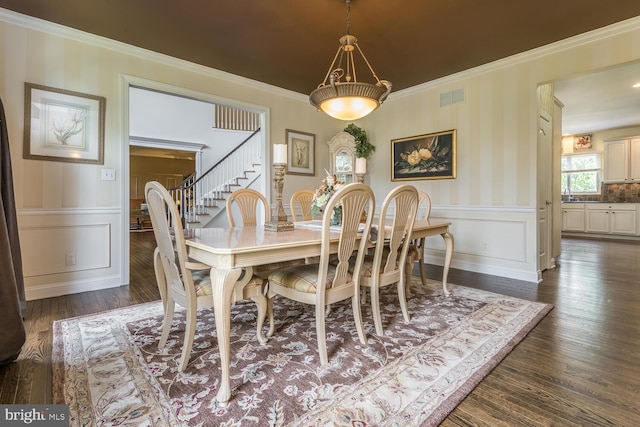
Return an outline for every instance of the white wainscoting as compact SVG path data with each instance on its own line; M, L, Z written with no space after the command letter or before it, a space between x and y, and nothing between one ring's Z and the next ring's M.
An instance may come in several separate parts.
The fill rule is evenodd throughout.
M120 258L115 252L121 248L121 211L118 207L107 209L77 209L43 210L35 209L18 211L18 219L25 285L25 292L27 300L46 298L119 286L123 284Z
M537 283L539 278L537 268L536 245L537 247L536 213L534 208L523 208L461 207L451 206L443 207L433 206L430 219L448 221L452 223L450 229L454 237L454 250L451 267L459 269ZM427 240L427 249L425 255L426 262L430 264L444 265L444 241L436 236Z

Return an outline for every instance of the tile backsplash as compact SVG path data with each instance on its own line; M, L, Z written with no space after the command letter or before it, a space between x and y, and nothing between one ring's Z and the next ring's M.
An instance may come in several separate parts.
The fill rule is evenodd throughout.
M602 193L603 196L602 201L607 202L625 202L640 203L640 183L621 183L619 184L603 184L602 187L603 188Z
M611 184L603 183L601 187L602 189L600 195L572 195L571 199L574 201L597 201L613 203L619 202L640 203L640 183L619 183ZM567 201L569 196L562 194L562 201Z

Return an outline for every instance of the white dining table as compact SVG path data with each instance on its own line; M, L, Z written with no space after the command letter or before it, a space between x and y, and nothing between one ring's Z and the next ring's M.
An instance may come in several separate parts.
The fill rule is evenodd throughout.
M190 258L211 266L211 278L213 294L213 305L220 356L221 379L217 399L221 406L227 406L231 394L230 381L230 327L231 317L230 312L234 292L238 291L236 284L243 271L250 274L254 267L259 265L320 256L322 229L306 227L304 223L297 223L293 231L275 232L265 230L263 226L254 226L230 229L216 228L188 229L185 234L186 242ZM450 222L416 220L411 239L440 235L444 240L446 246L444 268L442 281L445 294L449 293L447 286L447 277L453 251L453 236L449 230ZM335 236L335 246L330 248L331 253L337 252L337 244L339 237L339 231L331 231Z

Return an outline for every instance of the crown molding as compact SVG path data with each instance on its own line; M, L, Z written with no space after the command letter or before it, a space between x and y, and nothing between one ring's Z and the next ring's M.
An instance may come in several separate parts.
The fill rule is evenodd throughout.
M389 100L397 99L457 82L487 73L535 60L566 50L586 44L595 42L640 29L640 16L622 21L546 45L485 64L418 85L390 94Z
M0 8L0 20L13 24L84 43L166 65L259 90L299 101L308 102L308 95L292 91L180 59L68 27L5 9ZM551 54L640 29L640 16L632 18L527 51L520 53L418 85L390 94L388 99L393 100L409 96L455 82L544 57Z
M308 102L308 96L299 93L233 74L187 61L104 37L96 35L37 18L0 8L0 20L30 29L84 43L135 57L188 71L266 92L300 101Z

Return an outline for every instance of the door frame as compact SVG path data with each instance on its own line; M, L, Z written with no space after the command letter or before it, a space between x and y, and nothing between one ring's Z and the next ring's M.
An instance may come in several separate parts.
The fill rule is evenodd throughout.
M130 133L129 110L129 94L131 86L189 98L196 100L240 108L258 113L260 117L260 130L259 137L261 138L262 156L266 164L271 164L271 155L269 135L270 111L268 107L243 102L217 96L207 93L133 76L123 74L121 78L121 96L122 102L121 109L122 131L121 135L122 145L122 157L121 162L123 166L122 173L121 192L122 196L121 203L121 241L122 247L120 261L122 268L122 286L130 285L130 261L129 198L130 163L129 154ZM267 199L271 200L271 186L267 184L271 182L271 168L263 168L263 176L261 188Z
M541 280L541 274L544 270L555 267L555 262L553 258L553 217L552 213L553 199L553 155L553 119L551 115L540 109L538 117L538 136L537 140L538 148L537 169L538 173L537 184L538 191L537 198L537 205L538 243L537 247L539 280Z

